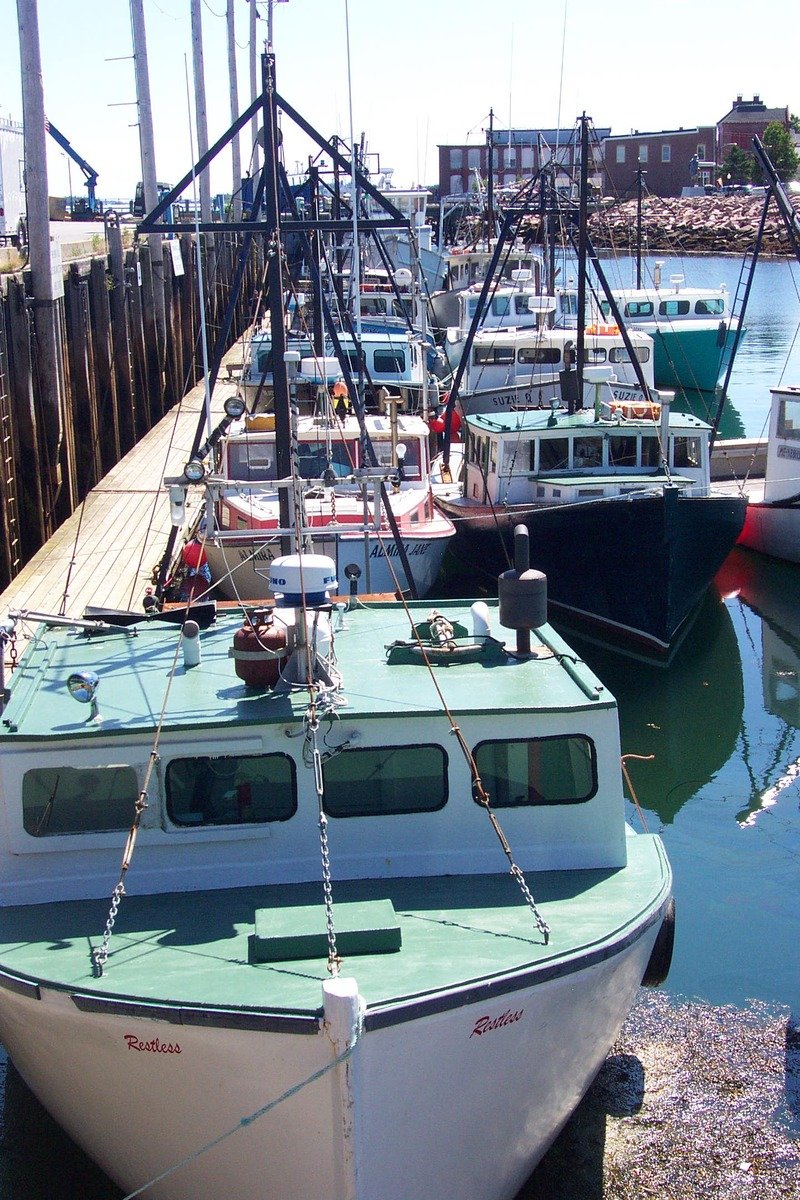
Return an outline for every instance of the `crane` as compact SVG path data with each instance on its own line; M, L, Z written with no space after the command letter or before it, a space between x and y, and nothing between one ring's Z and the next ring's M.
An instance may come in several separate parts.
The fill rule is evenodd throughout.
M99 215L102 211L102 206L96 197L95 190L98 174L75 150L69 140L46 118L45 125L47 130L56 142L73 160L79 167L84 174L87 191L87 199L79 198L72 201L72 216L82 216L92 218Z

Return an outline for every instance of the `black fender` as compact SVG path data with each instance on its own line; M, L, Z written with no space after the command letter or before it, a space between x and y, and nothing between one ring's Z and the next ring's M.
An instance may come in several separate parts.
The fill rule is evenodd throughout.
M673 955L675 931L675 900L672 896L658 933L645 971L640 984L645 987L657 987L665 981L669 972Z

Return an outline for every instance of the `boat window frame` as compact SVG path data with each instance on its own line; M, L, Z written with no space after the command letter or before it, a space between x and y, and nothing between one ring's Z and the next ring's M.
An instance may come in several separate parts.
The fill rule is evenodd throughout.
M164 817L170 829L196 831L200 829L241 828L261 828L290 821L296 814L298 809L297 768L294 758L288 753L281 751L269 751L264 753L214 754L188 756L176 754L164 764L162 785L164 798L163 807ZM270 816L259 819L241 816L236 820L219 819L191 820L181 820L176 818L173 806L170 775L175 764L184 763L198 764L205 760L218 762L224 760L245 762L252 760L284 760L289 766L288 779L274 784L283 799L287 791L287 781L291 810L282 815ZM244 806L244 799L237 797L236 804ZM193 787L199 786L196 779Z
M435 742L425 742L412 745L404 744L383 744L375 746L356 745L348 747L333 755L322 764L323 790L322 804L325 815L333 819L347 820L370 817L385 818L407 815L420 816L442 811L449 801L449 755L444 746ZM346 812L346 803L339 805L339 812L331 805L329 788L330 778L331 764L341 763L345 756L374 755L391 755L398 751L409 752L416 760L424 750L436 751L441 758L441 796L436 803L421 808L418 804L407 807L403 806ZM401 786L410 782L407 768L394 777ZM345 781L348 797L354 797L355 782L351 777L349 784ZM408 789L419 797L419 786Z
M597 748L593 739L587 733L568 733L526 738L486 739L472 746L472 754L480 777L488 794L490 807L500 809L522 809L582 804L590 802L597 794L599 789ZM488 783L492 776L492 771L481 760L483 750L488 747L534 745L538 743L545 744L552 744L566 741L584 742L589 749L589 763L590 787L585 793L568 798L544 798L543 794L537 792L537 798L516 802L505 802L492 793L492 788ZM477 795L473 795L474 803L481 804Z
M22 829L26 835L36 839L94 836L120 833L131 827L135 814L135 806L141 792L141 785L136 767L129 763L90 763L70 764L60 763L57 767L42 765L29 767L22 776L20 794ZM132 791L114 797L114 804L126 805L124 818L117 824L85 825L53 830L30 828L26 821L26 788L43 783L43 779L34 780L33 776L55 775L53 791L49 803L55 805L57 790L63 774L77 782L79 777L91 774L97 776L98 783L102 775L108 775L113 772L120 772L130 776L127 783L133 783ZM86 816L88 809L85 795L78 798L62 797L62 807L72 804L75 814ZM110 801L107 795L101 802L104 812ZM42 816L46 813L49 804L45 804ZM31 807L29 795L27 803L29 811ZM113 779L104 781L113 784Z

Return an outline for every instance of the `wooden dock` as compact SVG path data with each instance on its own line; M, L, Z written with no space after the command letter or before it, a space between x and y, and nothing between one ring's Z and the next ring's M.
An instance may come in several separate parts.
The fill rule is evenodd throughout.
M163 556L171 528L169 498L162 481L166 475L180 475L188 460L199 420L205 409L205 389L202 383L193 389L89 492L82 503L0 595L0 621L11 611L25 611L81 617L87 605L141 611L144 595ZM211 401L212 426L222 418L225 399L236 392L236 379L229 379L224 365L241 361L241 347L237 344L226 355ZM193 509L191 493L187 504L187 521L198 515L203 493L197 488Z

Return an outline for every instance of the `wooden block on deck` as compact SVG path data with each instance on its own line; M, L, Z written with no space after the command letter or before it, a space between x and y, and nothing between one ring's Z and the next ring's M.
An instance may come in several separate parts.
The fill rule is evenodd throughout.
M320 905L281 907L255 910L255 934L251 941L251 958L253 962L270 962L327 957L328 947L325 907ZM334 905L334 922L338 952L343 955L387 953L399 950L401 946L401 931L392 902L387 899L338 904Z

